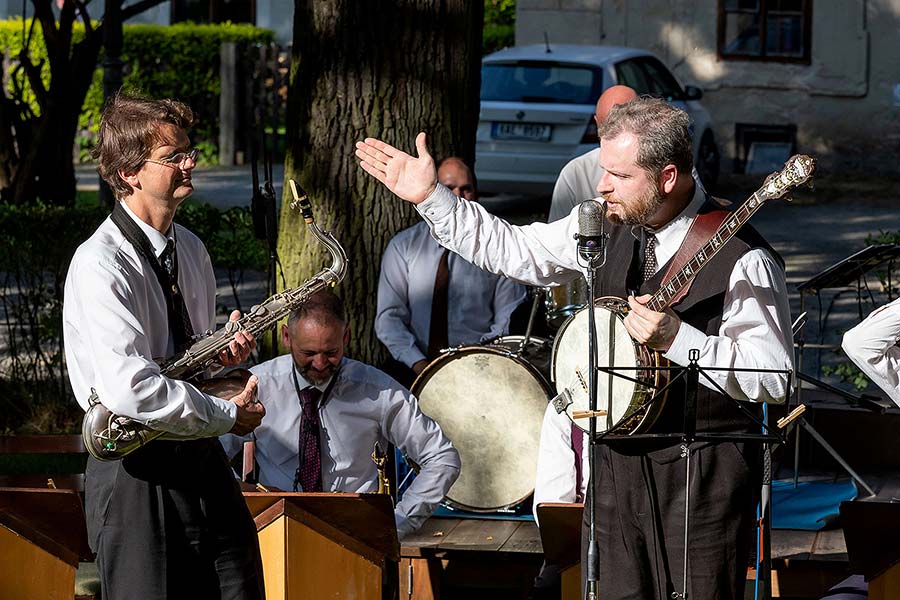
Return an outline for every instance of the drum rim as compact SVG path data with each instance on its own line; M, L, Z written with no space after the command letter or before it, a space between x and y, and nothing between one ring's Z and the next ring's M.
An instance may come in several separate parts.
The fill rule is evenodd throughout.
M450 349L431 361L416 378L410 387L410 391L418 400L421 389L431 379L424 377L439 366L465 355L485 351L490 354L494 354L506 357L523 366L530 372L544 390L548 404L554 395L553 387L539 371L529 361L501 346L489 345L463 346ZM531 491L525 495L507 504L490 507L474 507L445 496L442 502L456 509L475 513L494 513L499 511L510 510L522 505L528 498L533 496L534 491L533 484Z

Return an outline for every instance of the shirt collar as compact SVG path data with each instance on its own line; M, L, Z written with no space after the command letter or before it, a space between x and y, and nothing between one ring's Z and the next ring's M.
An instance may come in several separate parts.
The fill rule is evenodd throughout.
M173 230L174 224L170 226L167 234L163 234L146 223L136 216L129 206L124 201L120 201L121 205L124 209L126 213L138 226L148 239L156 257L159 258L166 247L168 241L171 239L174 245Z

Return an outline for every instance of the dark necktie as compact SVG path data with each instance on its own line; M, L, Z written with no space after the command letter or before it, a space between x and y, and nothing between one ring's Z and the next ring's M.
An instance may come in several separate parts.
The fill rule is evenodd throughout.
M643 273L643 282L645 282L655 275L657 267L657 263L655 251L656 241L656 237L653 233L645 232L646 239L644 256Z
M314 387L309 387L299 392L299 398L302 410L302 416L299 437L299 462L297 479L304 492L322 492L321 473L320 425L318 407L318 401L321 395L321 391Z
M194 333L190 317L178 284L178 267L174 241L169 237L165 248L160 255L159 260L168 277L168 282L173 302L174 322L170 325L175 339L176 353L189 345Z
M427 354L429 359L435 359L439 354L441 349L449 347L448 334L448 295L450 274L449 269L449 250L445 249L441 256L436 275L432 302Z

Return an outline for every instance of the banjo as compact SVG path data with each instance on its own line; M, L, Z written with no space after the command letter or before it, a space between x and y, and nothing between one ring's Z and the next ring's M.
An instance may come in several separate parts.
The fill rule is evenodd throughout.
M594 299L593 307L597 328L597 365L612 368L629 367L633 369L618 375L610 374L596 377L598 409L605 410L607 416L598 418L596 429L599 434L613 428L628 435L646 431L661 414L665 401L664 395L648 402L665 383L666 371L657 368L667 366L668 362L660 353L634 341L622 324L629 310L627 301L612 296ZM727 216L709 240L676 272L666 279L645 305L653 310L661 312L684 296L697 274L756 212L767 201L780 198L810 178L815 168L815 160L807 155L795 155L788 160L781 171L768 176L763 185L738 208ZM558 413L565 411L579 428L588 431L589 420L582 417L589 413L588 374L588 311L584 308L572 315L560 328L553 349L551 374L558 394L552 401Z

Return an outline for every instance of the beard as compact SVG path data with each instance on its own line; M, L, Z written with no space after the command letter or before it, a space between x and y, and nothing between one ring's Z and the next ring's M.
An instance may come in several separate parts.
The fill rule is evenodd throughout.
M635 225L645 225L653 214L655 213L663 202L664 198L660 190L655 186L649 186L645 193L626 202L615 196L610 196L606 199L618 204L624 214L621 216L617 214L607 213L608 218L613 224L634 226Z
M318 371L313 369L311 364L304 367L297 365L298 370L303 378L312 385L321 385L328 381L333 376L337 370L337 366L330 364L328 366L324 371Z

